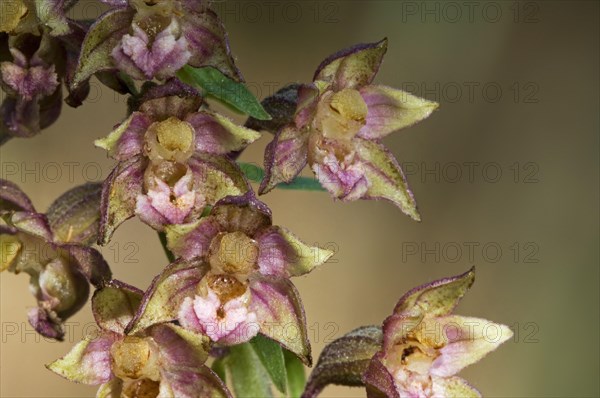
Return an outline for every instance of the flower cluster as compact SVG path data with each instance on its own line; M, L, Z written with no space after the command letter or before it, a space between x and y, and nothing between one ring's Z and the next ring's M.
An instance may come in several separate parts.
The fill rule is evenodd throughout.
M128 97L128 115L105 137L95 141L116 163L106 181L73 188L55 201L45 214L37 212L26 194L10 181L0 180L0 270L31 275L30 288L39 305L29 311L29 321L42 336L63 339L63 322L86 303L93 285L92 310L99 329L47 368L71 381L99 386L97 397L159 398L233 397L225 381L230 374L235 395L271 395L270 378L281 393L299 396L286 376L303 375L303 365L313 365L304 306L291 278L306 275L332 258L333 251L305 243L285 228L274 225L270 208L256 197L250 182L260 182L260 195L279 187L293 188L301 171L307 164L317 177L309 180L340 200L386 199L417 221L421 218L399 163L380 141L387 135L426 119L438 105L400 90L372 83L387 51L387 40L354 46L328 57L317 69L312 83L287 86L260 104L246 88L232 56L226 31L207 0L101 0L109 9L95 21L76 21L66 16L77 0L9 0L0 20L0 86L8 94L1 106L0 145L12 137L31 137L54 122L61 112L63 83L68 91L67 104L78 107L86 97L91 77ZM452 311L474 280L474 272L426 285L406 293L382 327L360 328L327 347L309 381L303 396L314 397L329 383L366 386L369 397L423 397L478 396L478 392L454 374L484 356L510 337L510 330L497 324L501 338L489 342L483 335L484 320L452 315ZM144 291L113 279L109 267L93 244L106 245L122 222L135 216L158 232L170 262ZM237 157L260 136L259 129L276 134L265 152L264 178L251 179ZM210 106L215 99L251 116L242 127ZM205 364L212 357L214 371Z

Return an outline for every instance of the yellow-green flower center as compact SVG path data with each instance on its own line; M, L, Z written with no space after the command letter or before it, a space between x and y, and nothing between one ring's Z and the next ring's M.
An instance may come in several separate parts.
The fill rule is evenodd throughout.
M234 275L247 275L254 269L258 259L259 252L257 243L245 234L239 231L221 234L214 238L211 244L210 255L210 262L213 269Z
M115 342L111 348L111 355L113 362L113 373L118 377L122 379L138 379L149 376L148 368L151 361L152 350L148 338L135 337L131 336L127 336L123 340Z
M326 94L319 104L315 121L317 129L325 136L329 138L340 139L350 139L354 137L366 123L366 119L368 112L368 108L366 103L358 91L353 89L344 89L338 92Z
M343 89L332 96L330 104L330 107L336 111L345 118L351 120L359 122L364 122L366 118L368 111L367 105L358 91L353 89Z
M194 148L194 130L190 124L175 117L171 117L163 121L152 124L146 134L146 153L152 159L162 159L182 162L188 159L192 155Z
M0 15L0 32L9 33L16 29L22 19L26 16L28 12L27 8L22 0L2 0L2 12Z

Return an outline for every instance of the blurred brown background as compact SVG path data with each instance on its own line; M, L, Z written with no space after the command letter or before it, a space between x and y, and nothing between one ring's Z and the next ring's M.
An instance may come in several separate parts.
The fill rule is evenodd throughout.
M599 393L599 298L598 213L599 5L598 1L470 2L360 1L218 1L216 7L224 18L238 62L253 91L261 98L292 81L309 81L316 66L330 53L358 42L390 38L389 52L376 82L405 89L441 103L441 108L428 121L388 137L385 142L404 164L424 221L416 224L389 203L334 203L326 194L276 191L263 198L273 209L276 224L285 225L307 241L337 248L335 260L296 282L306 305L315 359L326 342L364 324L380 324L406 289L437 278L460 273L477 264L477 281L456 312L512 325L516 338L461 374L489 397L597 397ZM104 152L93 147L92 140L108 133L124 116L124 101L96 83L89 101L79 110L65 109L59 122L32 140L13 140L1 148L2 177L20 184L41 211L70 186L106 177L112 167ZM92 326L89 308L72 318L66 344L46 341L36 336L26 322L25 307L35 304L27 289L28 277L2 273L0 294L2 335L0 371L1 397L93 397L95 388L70 384L46 370L43 365L64 354ZM110 245L102 250L118 278L143 288L167 264L155 233L134 219L121 227ZM262 164L262 150L271 138L267 134L244 154L242 160ZM323 397L363 397L365 390L329 387ZM77 11L91 17L98 15L98 3L87 1Z

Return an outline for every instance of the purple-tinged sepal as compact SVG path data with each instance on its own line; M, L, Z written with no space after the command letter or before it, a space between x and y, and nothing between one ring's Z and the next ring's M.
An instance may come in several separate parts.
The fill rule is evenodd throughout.
M97 239L100 215L100 204L102 188L102 183L87 183L68 191L62 195L51 204L46 213L50 227L54 233L56 241L67 243L72 242L86 244L91 244L95 243Z
M335 91L343 89L356 89L371 84L377 73L387 51L388 43L387 37L382 40L374 43L359 44L349 48L340 51L330 56L319 65L313 79L315 81L322 81L332 85Z
M383 336L381 328L374 326L366 326L357 329L334 341L326 346L320 355L317 365L312 372L305 389L302 398L315 398L328 384L335 384L349 386L364 386L362 376L368 368L372 359L382 348Z

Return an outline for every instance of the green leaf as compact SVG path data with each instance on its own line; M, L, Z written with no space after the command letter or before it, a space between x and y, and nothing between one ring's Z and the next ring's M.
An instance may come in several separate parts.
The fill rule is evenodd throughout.
M271 120L271 116L267 113L261 104L250 91L246 86L233 80L226 76L218 70L212 67L195 68L190 66L186 66L177 72L177 77L185 83L203 90L207 94L258 120Z
M306 378L304 366L300 359L295 356L294 354L289 351L284 349L283 351L287 376L288 393L288 397L293 398L300 398L305 388Z
M319 191L326 191L321 185L318 180L308 177L296 177L291 183L280 183L275 187L279 189L290 190ZM259 183L263 180L265 172L262 168L252 164L246 163L238 163L239 166L246 178L253 182Z
M211 368L219 377L225 384L226 382L226 370L225 359L221 358L222 359L215 359L213 363Z
M255 351L249 343L230 347L230 352L225 361L228 370L230 374L234 391L237 398L271 398L273 395L270 386L270 379L258 356Z
M284 394L286 393L286 380L287 378L285 362L282 347L275 342L261 335L257 335L250 342L277 389Z

